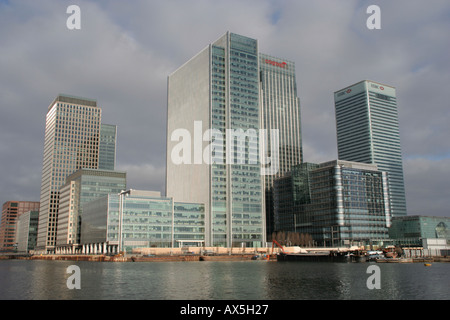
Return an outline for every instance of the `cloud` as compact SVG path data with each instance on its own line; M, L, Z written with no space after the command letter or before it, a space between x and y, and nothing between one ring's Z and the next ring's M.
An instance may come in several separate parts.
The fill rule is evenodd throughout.
M127 189L147 190L154 191L160 191L163 196L165 193L165 166L156 167L156 166L147 163L147 164L134 165L124 164L119 164L116 169L120 171L125 171L127 175Z
M305 160L315 162L333 160L337 155L333 92L364 79L382 82L397 87L400 128L404 161L406 188L411 212L424 211L413 200L419 197L421 172L414 167L422 159L444 170L450 157L450 130L448 126L450 91L445 89L450 80L450 41L447 34L450 29L450 4L445 0L436 0L426 5L418 1L311 1L237 0L223 1L191 0L149 1L145 0L123 1L75 1L81 8L81 30L70 31L66 27L68 1L18 1L0 2L0 150L2 202L21 195L26 200L39 198L45 116L49 104L57 94L64 93L96 99L102 110L103 123L118 124L117 160L119 170L128 169L128 185L133 188L145 187L162 190L164 184L167 76L227 30L258 39L261 52L295 61L298 91L302 108L302 129ZM429 194L420 202L437 212L444 212L450 201L444 197L439 200L432 197L432 189L439 195L443 182L439 176L430 175L434 178L427 181ZM375 3L381 7L381 30L368 30L366 7Z
M450 193L450 183L448 179L450 175L450 159L434 160L423 158L407 159L404 161L405 165L405 181L408 187L406 195L408 215L422 215L445 216L450 216L450 210L448 204L448 196Z

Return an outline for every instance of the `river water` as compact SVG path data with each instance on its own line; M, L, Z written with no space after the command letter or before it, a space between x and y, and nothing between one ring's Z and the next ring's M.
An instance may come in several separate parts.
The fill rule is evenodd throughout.
M428 267L421 263L393 264L353 263L274 262L269 261L215 262L211 261L191 262L129 262L125 263L29 260L2 260L0 264L0 300L190 300L325 300L448 300L450 296L450 263L434 263ZM368 279L377 275L379 277L370 283L379 283L379 288L369 288ZM68 283L74 276L81 288L69 288ZM80 268L76 274L68 270L72 264ZM379 268L376 272L369 272L368 267L374 265Z

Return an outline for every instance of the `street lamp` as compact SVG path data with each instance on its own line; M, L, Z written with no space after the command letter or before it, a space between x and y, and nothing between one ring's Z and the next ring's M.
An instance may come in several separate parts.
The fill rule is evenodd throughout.
M122 227L123 223L123 196L127 194L130 194L132 189L126 191L124 190L123 190L118 194L119 196L119 224L118 243L119 254L121 251L122 253L123 245Z

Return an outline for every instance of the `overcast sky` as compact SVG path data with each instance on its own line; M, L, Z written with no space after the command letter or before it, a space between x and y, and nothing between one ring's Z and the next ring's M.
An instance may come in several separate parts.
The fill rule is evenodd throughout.
M45 121L48 106L59 93L96 99L102 110L102 122L118 125L117 170L126 171L128 188L164 191L167 90L167 76L210 43L229 31L258 39L261 52L294 61L296 66L298 92L301 102L304 161L321 162L337 159L336 133L333 92L365 79L396 86L408 211L409 215L450 216L450 35L450 2L446 0L388 0L384 1L290 0L174 0L154 1L148 0L114 1L0 0L0 203L12 200L39 201ZM73 3L81 8L81 30L69 30L65 23L70 16L65 9ZM381 10L381 30L369 30L365 24L370 15L366 11L370 5L378 5Z

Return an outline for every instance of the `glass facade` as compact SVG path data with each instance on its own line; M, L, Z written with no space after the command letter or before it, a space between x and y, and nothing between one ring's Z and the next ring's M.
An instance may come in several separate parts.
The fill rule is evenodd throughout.
M392 220L392 225L389 231L390 238L394 239L397 243L401 245L422 246L422 239L446 239L449 245L450 243L450 218L446 217L422 216L407 216L405 217L394 217Z
M301 122L300 102L297 93L297 86L294 62L264 54L259 54L261 93L262 117L262 128L269 129L266 146L267 150L272 150L270 129L278 129L278 155L277 172L273 174L264 176L267 235L269 237L274 229L275 224L279 222L274 221L273 198L272 189L274 180L290 170L295 165L302 163Z
M221 154L222 160L212 164L211 168L212 186L211 184L212 202L211 210L212 218L212 246L241 246L243 242L247 246L261 246L263 239L262 194L260 168L259 162L252 163L251 159L258 159L258 141L249 137L244 139L234 138L226 135L225 148L225 155ZM212 128L224 133L229 129L247 132L256 132L259 128L259 86L257 41L246 37L231 33L226 35L212 46L211 60L212 100L211 112L212 116Z
M39 213L38 211L28 211L20 216L18 219L17 230L17 252L25 252L27 253L35 249L36 246L37 232Z
M80 169L66 178L67 182L60 190L60 198L58 220L57 241L57 245L74 244L80 243L80 237L83 209L83 205L88 202L98 198L103 197L111 193L117 194L126 188L126 173L122 172L106 170L84 169Z
M296 231L296 226L310 226L312 222L312 210L306 210L306 206L311 204L310 183L310 173L318 164L304 162L301 165L293 166L291 170L281 177L274 179L274 231Z
M311 235L317 245L330 246L341 246L353 244L367 244L377 241L382 241L388 238L388 229L390 222L388 199L385 190L387 186L385 174L372 165L337 160L320 164L304 163L283 178L276 181L275 186L275 211L281 230L299 232ZM290 209L290 203L294 205Z
M167 164L166 195L179 201L201 203L205 203L205 246L256 247L264 244L265 215L263 207L263 187L259 161L260 97L258 47L257 40L231 33L227 33L195 56L168 77L168 119ZM197 133L194 124L200 122L204 133L208 130L214 134L210 141L211 152L203 155L203 160L207 157L207 162L198 163L194 150L194 163L181 163L174 164L172 152L175 144L172 135L176 130L185 129L194 140Z
M129 252L134 248L143 247L177 247L182 240L198 240L203 242L205 229L204 218L204 204L174 202L172 198L157 196L136 195L132 193L122 197L117 194L109 194L108 196L91 201L84 206L81 240L82 244L97 243L121 244L121 248Z
M187 203L175 202L173 211L174 239L174 246L177 247L181 241L186 240L193 242L197 240L200 241L204 241L205 237L205 212L203 204Z
M342 160L353 161L376 164L380 170L389 173L389 188L391 210L392 216L406 216L406 206L402 158L399 129L396 93L395 88L385 85L369 81L363 81L354 85L335 92L335 102L337 133L338 158Z
M101 124L100 136L99 141L99 169L108 170L115 170L116 152L116 145L117 125Z
M214 147L220 143L222 148L213 148L221 151L211 155L214 160L211 166L211 227L212 243L226 245L227 241L227 226L230 222L227 213L227 182L226 147L223 140L214 140ZM227 125L227 115L226 98L227 94L226 79L226 50L222 47L212 46L211 51L211 59L212 63L211 68L211 95L211 125L213 129L222 130L219 132L225 132Z

